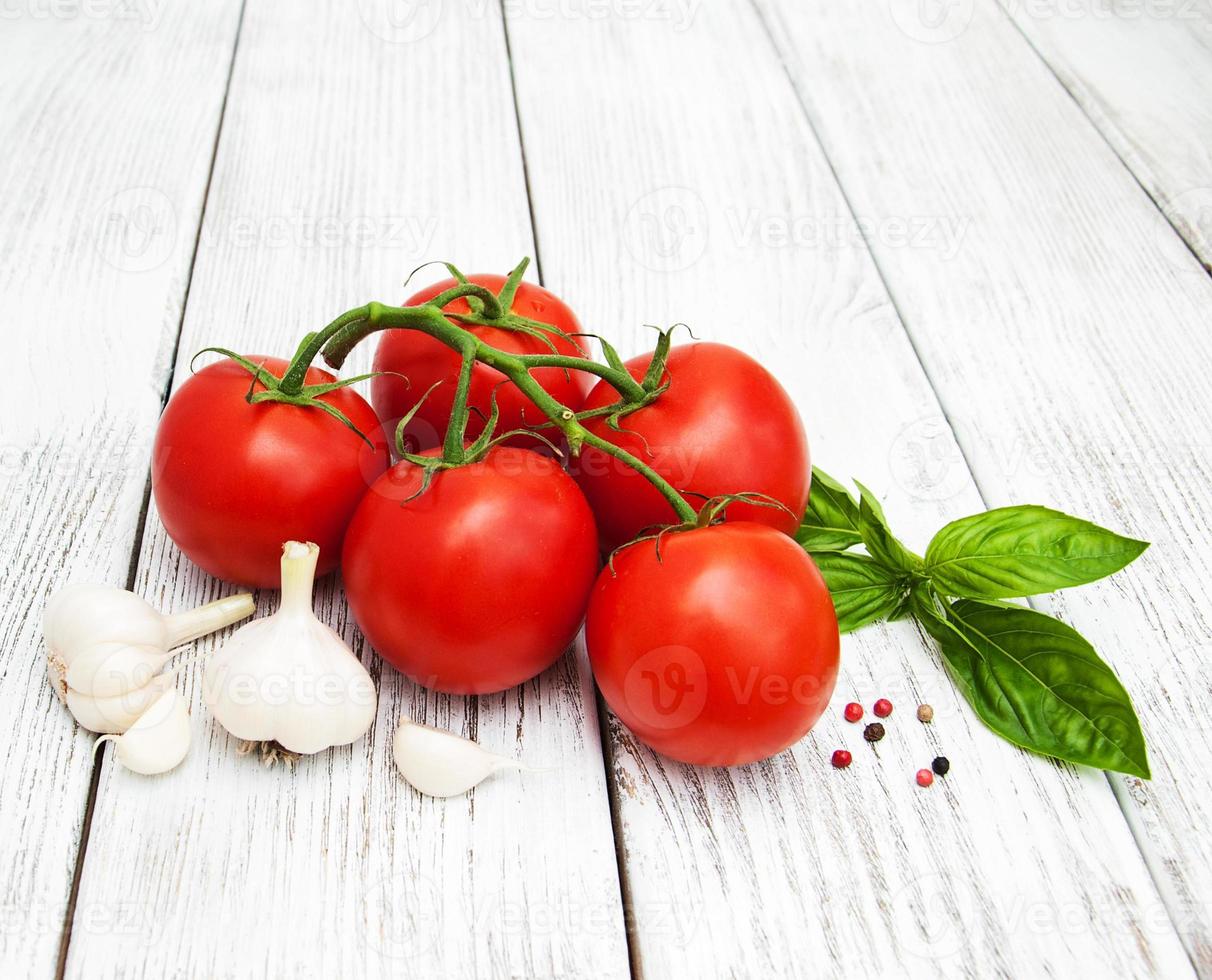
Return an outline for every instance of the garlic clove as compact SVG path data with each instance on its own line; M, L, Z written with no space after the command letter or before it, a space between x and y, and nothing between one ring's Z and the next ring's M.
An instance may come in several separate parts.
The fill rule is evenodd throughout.
M63 678L67 688L89 697L104 698L119 696L145 686L171 658L172 654L153 646L128 644L120 642L99 642L79 651L67 667Z
M90 697L71 689L66 690L66 704L76 721L87 730L102 734L120 734L126 732L157 698L174 685L176 678L174 673L159 674L141 688L112 697L98 698Z
M175 689L169 689L160 695L124 734L104 734L95 742L94 751L107 741L114 743L116 759L131 771L146 775L154 775L166 772L178 766L188 752L191 740L188 706Z
M106 585L78 583L66 586L50 598L43 612L43 629L49 651L69 663L75 651L92 645L100 639L143 645L166 647L169 630L162 616L142 598L129 591Z
M506 769L528 772L536 771L515 760L488 751L475 742L446 731L414 722L406 718L401 721L393 740L393 755L396 765L404 779L423 794L444 798L466 793L495 772Z

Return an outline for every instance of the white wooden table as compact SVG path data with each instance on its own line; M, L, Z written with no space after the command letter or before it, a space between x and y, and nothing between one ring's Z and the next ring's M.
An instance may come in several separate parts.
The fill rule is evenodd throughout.
M671 977L1212 975L1212 639L1212 398L1212 5L1086 0L754 0L445 0L311 4L272 0L96 0L79 4L18 0L0 10L0 321L7 371L0 388L0 714L11 730L0 760L1 977ZM126 583L165 608L182 609L230 590L184 561L147 503L149 446L160 407L199 347L219 343L252 353L289 352L302 332L367 299L400 300L406 272L431 257L502 272L530 253L533 273L629 354L652 343L642 324L684 321L769 363L801 406L819 464L872 485L914 546L954 516L1009 502L1046 502L1155 543L1125 574L1040 604L1078 626L1119 672L1140 710L1156 778L1148 783L1030 757L989 734L955 695L933 647L906 622L848 636L835 705L800 746L766 763L728 772L680 767L651 754L603 712L580 649L524 688L480 700L438 696L407 682L365 650L334 583L321 588L319 607L364 657L382 688L378 720L367 739L283 772L253 765L200 706L196 669L182 683L194 702L195 746L181 770L153 780L121 770L54 700L44 678L38 613L48 594L73 577ZM420 798L392 770L389 741L401 714L454 729L557 772L496 780L449 802ZM839 705L879 697L935 705L934 726L906 726L846 775L829 769L828 752L856 741ZM955 768L928 792L913 786L912 771L941 751Z

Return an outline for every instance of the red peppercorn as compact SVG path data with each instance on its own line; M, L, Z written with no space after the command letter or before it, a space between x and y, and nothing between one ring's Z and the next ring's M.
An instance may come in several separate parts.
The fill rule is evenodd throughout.
M920 769L916 775L916 780L919 786L924 787L928 787L934 782L934 774L928 769Z
M893 711L892 703L888 699L881 698L875 702L873 709L874 713L877 717L884 718L888 717Z
M862 717L864 712L861 704L854 702L850 702L845 705L844 712L844 716L847 721L853 723L859 721Z
M846 750L840 749L834 751L831 758L832 765L836 768L842 769L848 767L852 761L852 754Z

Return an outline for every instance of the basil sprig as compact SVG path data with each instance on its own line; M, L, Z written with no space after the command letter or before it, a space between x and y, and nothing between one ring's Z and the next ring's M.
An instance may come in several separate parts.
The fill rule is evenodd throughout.
M796 540L813 556L832 594L843 634L875 621L912 615L938 643L950 675L982 721L997 734L1023 748L1060 759L1150 778L1145 742L1129 696L1109 666L1080 634L1064 623L1028 607L1001 602L1092 582L1125 567L1149 546L1083 520L1040 506L1003 507L956 521L941 528L920 558L893 536L877 499L860 483L858 501L839 483L814 467L812 496ZM867 554L849 550L861 544Z

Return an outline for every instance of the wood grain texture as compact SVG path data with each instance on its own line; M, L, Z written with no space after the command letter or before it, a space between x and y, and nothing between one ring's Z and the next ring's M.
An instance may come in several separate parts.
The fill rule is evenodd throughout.
M0 323L7 373L0 391L0 677L0 712L12 732L0 760L0 867L5 868L0 903L0 976L52 976L58 958L93 766L91 736L80 730L47 686L40 613L47 597L71 579L126 585L147 478L150 438L168 375L237 22L238 3L100 13L17 5L5 10L0 35L0 86L6 95L0 125ZM100 904L89 911L95 928L105 928L117 909Z
M908 623L870 628L844 640L843 671L832 707L817 729L793 750L758 766L707 771L669 763L639 745L611 719L611 752L635 960L640 977L804 976L822 972L862 975L1065 976L1080 970L1119 975L1189 974L1187 958L1103 775L1028 756L990 734L958 700L932 648ZM900 321L762 26L749 7L705 5L615 10L612 16L545 18L507 6L522 127L546 280L574 304L587 328L618 337L632 353L652 345L643 323L688 322L704 338L733 342L772 367L803 411L818 462L838 477L859 476L885 500L893 524L918 548L939 525L982 505ZM906 213L864 231L921 251L923 265L944 270L964 236L947 209ZM886 739L872 750L840 716L842 703L884 695L898 704ZM953 758L953 772L927 792L914 785L913 773L941 752ZM862 39L839 34L816 57L821 73ZM829 753L841 745L854 751L856 763L844 773L829 768ZM947 468L946 493L938 493L935 457L919 453L926 438ZM935 723L926 728L912 717L919 700L934 704ZM966 160L978 175L998 159L992 149ZM906 128L927 125L924 108L901 121ZM923 291L948 280L921 272ZM880 164L893 173L901 164L892 152ZM842 15L820 8L813 16L827 22ZM592 80L576 69L594 64Z
M185 685L194 705L195 745L182 769L148 780L105 763L80 892L83 906L132 902L128 930L77 933L69 952L67 976L300 977L360 976L501 977L625 976L628 959L593 691L580 652L520 689L476 700L428 694L380 664L360 642L336 583L318 589L317 611L352 643L379 682L380 714L367 739L305 760L293 772L265 770L246 757L199 703L198 670L188 670ZM292 351L302 333L369 299L398 300L408 271L425 259L450 257L467 268L507 269L533 248L500 16L495 7L447 2L432 22L387 21L374 5L343 3L324 8L249 0L186 315L175 380L185 378L193 351L216 342L252 353ZM465 798L423 799L398 777L390 757L391 739L401 714L478 738L485 746L555 772L493 779ZM139 561L137 586L174 610L204 601L218 590L169 544L153 512ZM449 56L461 44L477 51L475 59ZM349 372L365 368L370 350L362 350ZM273 594L261 596L261 613L274 607Z
M1212 6L1192 0L1124 5L1085 0L1058 8L1050 4L1004 4L1009 14L1206 267L1212 271L1212 97ZM1175 269L1189 273L1190 266L1181 255L1181 243L1162 233L1161 247L1176 253Z
M872 241L875 255L989 504L1045 502L1154 543L1139 561L1112 580L1038 603L1079 628L1117 670L1136 703L1150 751L1154 780L1112 777L1113 786L1196 969L1212 975L1212 840L1206 783L1212 760L1206 718L1212 690L1208 614L1212 584L1207 451L1212 431L1204 406L1211 355L1212 283L1111 150L997 7L977 4L948 41L922 44L882 9L764 2L772 29L839 177L857 210L878 223L909 213L951 216L969 226L960 246L946 265L922 251ZM937 439L921 438L916 452L935 463L932 483L941 495L959 462Z

